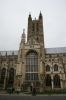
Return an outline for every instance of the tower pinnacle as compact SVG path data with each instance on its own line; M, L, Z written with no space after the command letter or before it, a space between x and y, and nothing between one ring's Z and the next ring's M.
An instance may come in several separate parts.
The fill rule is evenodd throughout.
M23 29L22 37L21 42L24 43L25 43L25 29Z
M42 19L42 14L40 10L39 19Z

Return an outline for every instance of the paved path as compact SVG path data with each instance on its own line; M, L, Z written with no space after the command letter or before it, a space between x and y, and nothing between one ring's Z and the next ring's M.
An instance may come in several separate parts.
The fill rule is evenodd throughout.
M46 96L42 96L36 95L38 96L25 95L21 96L23 95L0 95L0 100L66 100L66 96L47 96L45 95Z
M0 94L0 96L4 96L2 95L7 96L32 96L32 94L19 93L20 94ZM66 96L66 94L36 94L36 96Z
M22 93L18 95L16 94L0 94L0 100L66 100L66 95L50 95L52 96L46 95L40 95L32 96L31 94L27 95L29 94L24 94Z

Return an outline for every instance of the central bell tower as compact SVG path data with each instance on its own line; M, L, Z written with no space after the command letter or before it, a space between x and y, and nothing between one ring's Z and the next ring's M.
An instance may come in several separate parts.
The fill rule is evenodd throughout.
M36 21L36 17L35 20L32 20L31 14L29 14L28 21L28 28L27 41L28 41L33 38L35 41L41 44L43 44L44 47L44 41L43 28L43 17L41 12L40 11L39 17Z
M43 24L43 19L41 11L37 20L36 18L33 20L30 13L28 17L28 22L27 37L27 42L25 42L25 33L24 29L23 32L20 45L18 53L18 61L16 71L16 78L17 82L16 83L17 89L20 89L21 91L21 88L28 89L32 83L35 83L36 87L37 85L39 89L39 86L40 88L39 83L41 86L42 77L44 74L45 73L44 70L45 66L44 68L45 57L44 44L44 39Z

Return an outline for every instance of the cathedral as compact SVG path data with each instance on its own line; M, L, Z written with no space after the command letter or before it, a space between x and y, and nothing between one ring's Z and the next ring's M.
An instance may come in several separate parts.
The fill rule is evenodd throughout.
M31 15L30 13L28 17L27 34L27 43L26 41L26 37L25 30L23 30L23 31L20 44L19 46L19 50L13 51L0 51L0 91L3 90L7 91L7 89L14 89L14 91L30 91L30 87L33 85L35 86L37 91L52 90L61 90L66 89L66 47L52 48L45 48L44 41L44 35L43 18L41 11L37 19L32 19Z

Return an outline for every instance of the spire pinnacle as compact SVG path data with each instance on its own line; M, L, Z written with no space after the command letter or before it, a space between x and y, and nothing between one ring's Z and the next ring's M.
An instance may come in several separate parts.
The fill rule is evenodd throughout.
M42 19L42 14L40 10L39 19Z

